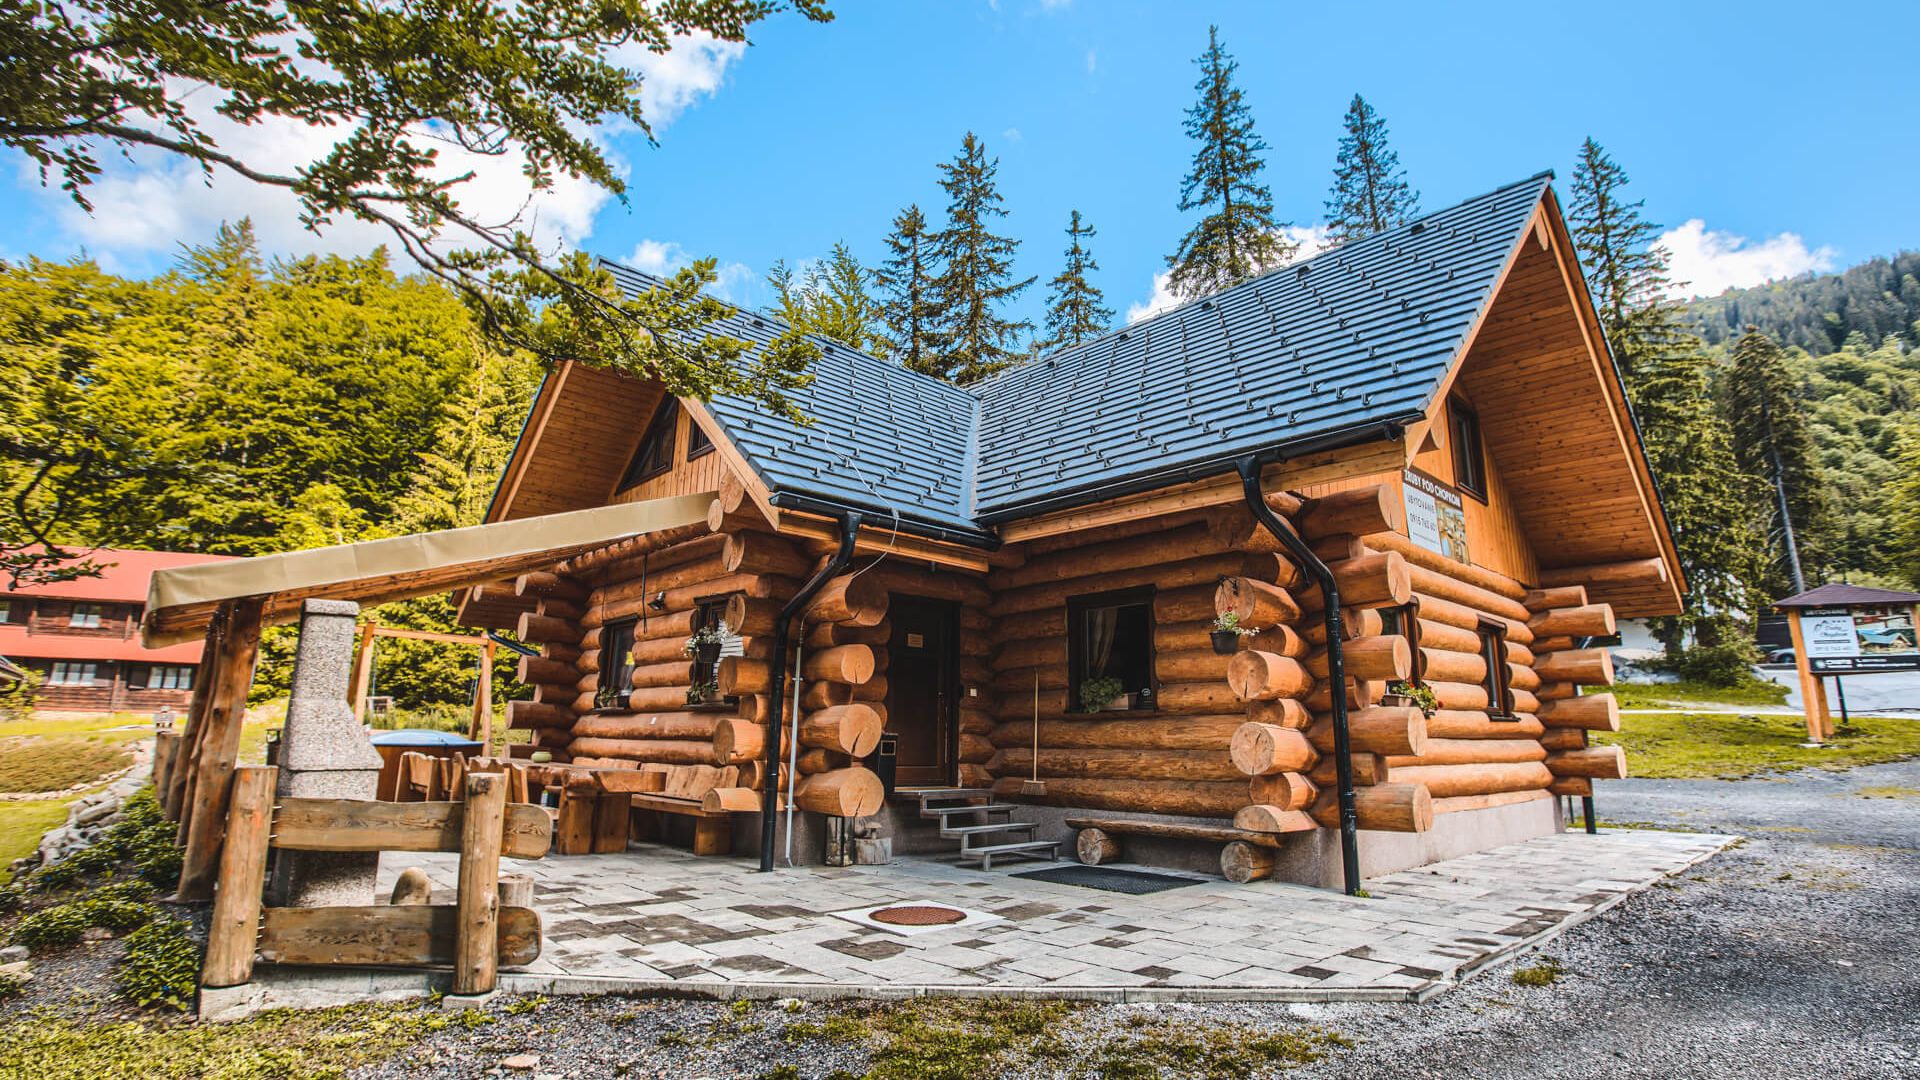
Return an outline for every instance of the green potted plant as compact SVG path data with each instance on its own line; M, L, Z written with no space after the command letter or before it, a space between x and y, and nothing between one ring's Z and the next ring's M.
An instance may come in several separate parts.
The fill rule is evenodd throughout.
M711 681L694 684L686 691L686 700L689 705L700 705L709 703L717 697L717 684Z
M700 664L710 666L717 663L725 638L723 629L720 625L710 624L701 626L690 635L683 647L683 654L694 659Z
M1257 633L1255 629L1241 626L1237 612L1226 612L1218 615L1209 629L1213 651L1220 655L1231 655L1238 651L1241 639Z
M1079 702L1085 712L1097 712L1116 707L1122 709L1131 707L1130 695L1124 694L1124 683L1114 676L1101 676L1082 681L1079 690Z
M1439 703L1433 690L1429 686L1412 684L1406 681L1394 681L1389 684L1380 704L1394 706L1411 706L1420 708L1424 715L1430 718L1439 707Z

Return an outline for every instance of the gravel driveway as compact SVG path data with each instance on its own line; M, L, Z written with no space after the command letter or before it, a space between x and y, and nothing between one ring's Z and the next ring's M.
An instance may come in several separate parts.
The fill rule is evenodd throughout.
M497 1004L486 1022L457 1023L367 1075L383 1077L568 1076L855 1077L878 1065L883 1075L1101 1077L1286 1075L1292 1077L1624 1078L1811 1076L1825 1080L1920 1076L1920 807L1920 761L1832 774L1815 771L1747 781L1631 781L1605 784L1600 807L1604 819L1741 833L1748 842L1575 928L1539 952L1485 973L1424 1005L1127 1005L920 1003L912 1005L727 1005L611 997ZM1516 986L1511 972L1551 961L1563 972L1552 986ZM980 1059L1002 1045L1014 1049L989 1067Z

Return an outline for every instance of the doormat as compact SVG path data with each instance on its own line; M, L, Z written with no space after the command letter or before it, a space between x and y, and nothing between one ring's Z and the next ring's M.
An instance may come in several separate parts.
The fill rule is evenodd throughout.
M964 911L945 907L929 905L907 905L886 908L870 913L869 917L875 921L898 926L923 926L944 925L963 921L967 917Z
M1108 867L1076 865L1067 865L1017 873L1009 876L1133 895L1143 895L1202 883L1206 879L1185 877Z

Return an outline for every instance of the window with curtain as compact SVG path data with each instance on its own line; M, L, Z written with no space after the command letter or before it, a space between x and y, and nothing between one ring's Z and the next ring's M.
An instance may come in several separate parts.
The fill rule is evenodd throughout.
M92 686L97 680L97 664L93 662L57 661L52 664L48 684L55 686Z
M723 596L699 599L693 615L692 627L696 631L709 627L719 628L722 638L719 650L719 657L744 655L744 639L734 634L725 626L724 619L729 597ZM718 660L711 664L702 663L695 657L692 678L695 686L712 685L717 681ZM706 704L738 705L738 696L718 696L716 692L708 696Z
M636 617L609 623L602 626L599 658L600 670L594 705L598 709L619 710L626 709L634 664L632 652L635 639Z
M618 487L623 490L668 471L672 467L680 408L677 398L665 396L647 427Z
M102 620L102 606L94 603L75 603L72 608L69 619L69 626L75 628L99 628Z
M128 685L129 689L190 690L192 686L194 667L186 665L136 665L128 668Z
M1151 587L1068 598L1069 666L1068 709L1075 711L1097 711L1083 700L1082 689L1095 680L1116 680L1119 688L1115 699L1106 708L1151 709L1155 707L1153 592Z

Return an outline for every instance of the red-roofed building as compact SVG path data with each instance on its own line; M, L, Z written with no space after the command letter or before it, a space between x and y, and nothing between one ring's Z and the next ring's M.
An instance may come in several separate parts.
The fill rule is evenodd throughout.
M156 710L166 705L182 710L191 697L203 646L198 642L153 649L141 647L138 627L147 602L149 578L155 570L220 560L225 556L100 548L85 557L104 566L101 576L0 590L0 655L45 679L39 702L43 708L95 712Z

